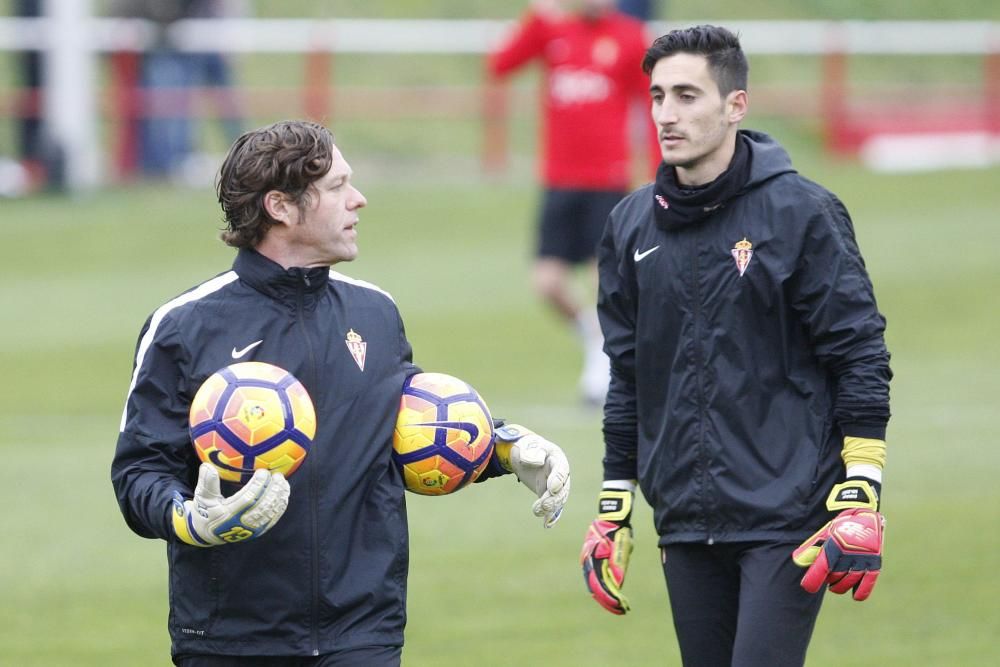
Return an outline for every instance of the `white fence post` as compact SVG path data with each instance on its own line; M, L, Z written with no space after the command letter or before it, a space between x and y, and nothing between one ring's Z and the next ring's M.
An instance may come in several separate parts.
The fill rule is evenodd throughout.
M49 20L45 43L45 87L43 112L49 139L63 155L67 186L72 192L91 189L100 183L100 153L97 139L94 53L85 27L91 18L91 0L44 0L44 11Z

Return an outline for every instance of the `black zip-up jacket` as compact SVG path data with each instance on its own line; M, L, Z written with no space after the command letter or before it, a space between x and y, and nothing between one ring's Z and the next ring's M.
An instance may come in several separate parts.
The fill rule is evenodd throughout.
M313 655L364 645L402 645L409 546L402 481L390 461L391 439L404 377L417 372L398 311L390 296L375 287L322 268L286 270L253 251L239 251L232 269L169 301L153 313L141 333L112 470L112 481L126 523L139 535L168 541L170 614L168 621L173 653L245 655ZM272 362L294 374L308 390L317 411L317 432L309 454L289 480L291 491L287 511L269 532L256 540L207 548L190 547L174 537L170 521L171 495L175 489L190 498L197 479L198 462L188 432L188 406L199 385L215 371L238 360ZM345 342L350 329L361 336L366 349L362 367ZM237 487L223 483L223 495L231 495Z
M611 214L599 250L600 288L598 310L612 366L612 381L605 409L604 479L636 479L653 512L660 543L805 539L829 518L824 498L845 472L840 456L845 435L883 439L888 418L889 356L884 343L884 327L846 208L832 193L795 173L785 150L763 133L740 131L750 150L749 180L733 197L699 221L667 229L654 219L653 184L628 195Z

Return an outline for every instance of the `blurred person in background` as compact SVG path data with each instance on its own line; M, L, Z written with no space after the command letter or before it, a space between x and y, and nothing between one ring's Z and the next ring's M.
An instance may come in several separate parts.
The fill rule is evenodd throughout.
M504 77L530 63L538 62L543 69L541 149L541 177L544 188L538 219L536 258L533 269L534 290L577 332L585 351L579 389L586 402L598 405L604 402L609 380L608 363L591 297L584 306L574 290L575 269L584 268L592 285L595 275L595 250L608 215L632 185L630 106L635 99L646 101L648 81L638 68L649 40L642 23L615 10L615 0L536 0L514 29L490 55L487 64L490 77ZM652 126L647 128L651 156L658 157Z
M0 160L0 196L18 196L44 189L61 192L65 187L65 157L62 149L48 133L44 119L45 71L45 52L35 50L17 52L15 60L20 85L26 93L25 102L19 110L20 115L16 124L17 148L17 161ZM39 0L16 0L13 6L13 16L24 18L39 18L43 16L43 3Z
M159 307L141 329L111 472L112 481L126 524L140 536L166 540L169 568L169 626L173 663L187 667L398 667L403 640L409 549L403 479L389 456L404 380L418 372L396 303L377 286L331 271L331 266L357 258L359 212L368 202L352 181L353 172L325 127L306 121L283 121L245 134L233 144L218 173L217 192L226 223L221 239L237 250L233 267ZM214 465L200 464L188 432L189 403L204 380L236 359L261 361L280 366L302 382L315 405L317 434L298 472L287 480L278 472L259 469L245 486L222 482ZM549 526L558 519L570 489L569 464L559 447L522 426L498 426L494 453L480 480L513 472L537 497L531 510ZM367 343L366 362L358 364L348 343L352 336Z
M765 133L738 129L748 110L748 64L737 37L722 27L701 26L673 31L655 40L643 59L663 158L654 183L631 193L612 213L600 245L598 310L613 373L604 415L604 470L598 517L587 532L580 558L587 587L600 606L617 615L630 610L622 589L632 545L631 511L636 484L652 507L676 635L685 666L760 665L775 667L803 665L825 588L863 600L871 593L881 567L883 519L879 511L891 373L884 337L885 328L845 205L833 193L797 174L785 149Z
M137 159L143 175L155 177L173 177L181 175L189 159L195 152L196 139L193 115L194 87L203 87L211 92L210 98L217 108L227 144L241 135L243 122L239 104L232 89L232 69L227 55L219 52L189 52L180 50L169 40L168 29L178 20L236 17L246 15L247 7L245 0L113 0L110 12L116 16L145 19L155 23L156 35L153 46L141 55L137 92L147 103L139 106L139 115L136 119Z
M43 155L42 110L43 80L42 53L38 51L21 51L18 55L18 69L22 79L21 84L31 95L17 123L18 150L21 162L27 173L31 184L42 184L46 179ZM14 16L28 18L39 18L42 14L41 0L16 0L14 7Z
M618 0L617 5L620 11L641 21L651 21L654 17L654 6L660 4L654 0Z
M195 84L210 89L211 97L215 105L227 144L231 144L243 133L244 121L239 101L233 89L233 67L229 54L217 51L192 53ZM240 18L251 14L247 0L197 0L191 3L185 18L208 19Z
M191 104L190 88L194 83L193 59L191 54L177 50L169 38L168 28L187 14L193 0L114 0L111 5L111 15L149 20L155 26L154 42L139 58L138 88L134 93L139 96L137 117L133 119L137 161L143 175L151 177L169 177L178 170L192 149Z

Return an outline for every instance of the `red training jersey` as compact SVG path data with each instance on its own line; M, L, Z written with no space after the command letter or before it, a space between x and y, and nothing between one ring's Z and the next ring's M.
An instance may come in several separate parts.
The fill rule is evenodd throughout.
M640 21L616 11L607 12L596 18L573 14L555 19L529 11L514 31L488 58L489 73L494 77L502 76L535 59L543 63L542 178L547 187L612 190L627 190L631 188L629 119L631 104L637 99L648 105L649 78L642 72L641 62L649 42L644 26ZM653 123L648 121L652 155L658 163L659 155Z

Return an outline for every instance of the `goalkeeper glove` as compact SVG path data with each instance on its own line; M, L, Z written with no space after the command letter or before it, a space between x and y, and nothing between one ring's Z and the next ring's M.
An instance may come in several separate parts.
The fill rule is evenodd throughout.
M250 481L235 494L227 498L221 494L219 474L215 467L207 463L202 463L193 499L185 499L178 491L174 491L172 516L174 532L180 540L190 545L202 547L213 546L256 538L263 534L273 526L283 514L287 506L290 488L282 473L261 469L256 471Z
M853 599L860 601L867 599L874 587L881 568L881 559L884 537L884 518L879 512L878 484L857 476L834 486L827 500L827 508L833 511L841 510L840 514L800 545L793 553L792 558L797 565L808 568L801 581L801 586L810 593L816 593L825 583L833 593L842 594L853 588Z
M633 494L630 490L603 488L599 496L599 513L588 529L580 557L586 587L596 601L609 612L620 615L626 614L630 608L627 600L621 591L633 546L630 522Z
M533 515L543 517L545 529L551 527L559 518L570 493L570 471L568 459L558 446L530 430L515 423L498 427L495 431L495 453L502 467L511 472L538 497L532 507Z

